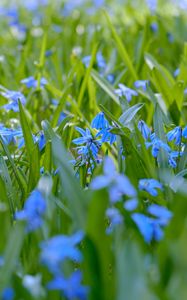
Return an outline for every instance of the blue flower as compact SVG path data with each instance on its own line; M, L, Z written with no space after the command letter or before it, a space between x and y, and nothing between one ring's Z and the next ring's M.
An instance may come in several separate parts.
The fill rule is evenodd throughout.
M0 135L2 138L5 144L8 144L12 142L14 143L16 142L16 138L18 138L19 139L23 137L23 133L21 129L13 129L4 127L4 125L0 124Z
M4 92L1 92L1 95L10 101L9 103L3 106L3 108L7 110L7 111L12 110L15 112L18 112L19 110L19 106L18 101L19 99L23 106L24 105L26 104L26 100L24 96L21 92L13 91L6 90L8 91Z
M138 96L138 93L134 90L130 88L129 88L123 84L119 84L118 87L119 85L119 89L116 89L115 92L119 97L125 96L128 102L130 102L131 101L133 96Z
M149 194L153 196L157 196L158 195L158 191L155 189L162 189L162 184L156 180L154 179L142 179L140 180L139 181L139 190L143 190L148 192Z
M91 123L92 128L98 129L96 130L108 128L109 124L107 120L106 120L103 112L99 112L101 113L98 113L92 121L92 125Z
M162 228L166 226L169 222L173 215L166 207L161 206L157 204L152 204L147 208L148 213L152 215L154 217L149 217L143 214L139 213L133 213L132 216L133 221L135 222L140 231L143 236L145 241L149 243L153 240L160 241L163 237L163 232Z
M15 296L15 292L14 291L11 287L9 287L5 288L2 292L1 299L4 300L13 300Z
M96 60L98 68L102 70L103 69L106 67L106 62L101 52L98 52L96 56ZM87 68L89 65L91 60L91 56L89 55L90 56L85 56L82 60L82 61L85 65Z
M159 223L156 219L151 218L143 214L139 213L133 213L132 216L133 221L134 221L138 228L140 232L143 236L146 243L149 243L153 240L160 241L163 237L163 232Z
M65 278L63 275L55 277L52 281L48 283L47 288L50 290L57 290L61 291L63 296L65 296L67 300L72 300L76 299L85 300L87 299L88 291L89 291L88 287L84 286L81 284L82 276L81 272L79 271L80 270L73 272L69 278Z
M185 138L187 138L187 126L183 129L182 134L182 136Z
M161 206L157 204L151 204L148 208L147 210L149 213L155 217L157 217L159 221L160 225L165 226L167 225L169 221L172 217L173 215L171 211L170 211L165 207Z
M151 134L151 131L147 124L142 120L141 119L138 123L138 128L140 131L145 140L147 140Z
M169 153L169 157L168 161L170 166L174 168L178 167L177 166L177 164L176 159L180 157L181 155L182 157L183 152L176 151L172 151Z
M136 209L138 205L138 200L135 198L131 199L130 199L126 201L125 200L124 207L127 211L132 211Z
M48 0L26 0L28 1L23 1L23 4L27 10L32 11L33 11L37 10L39 6L44 6L48 4Z
M77 145L81 145L86 144L83 146L77 148L79 149L78 153L86 156L90 154L93 155L94 158L96 158L100 147L100 141L95 139L94 138L91 133L89 129L87 127L86 130L83 130L83 129L79 127L75 127L76 129L82 136L73 140L72 142Z
M23 210L16 212L15 217L16 220L24 220L27 222L27 226L26 228L28 232L34 231L39 228L43 224L43 220L42 218L46 210L46 203L40 191L36 189L32 193L26 201L24 205L24 206Z
M108 142L111 144L113 144L116 140L116 135L110 132L113 128L114 127L109 126L108 128L104 128L99 131L96 136L97 137L101 136L101 143Z
M172 152L171 151L171 148L165 143L161 140L156 137L155 134L155 133L150 136L151 142L146 142L146 146L148 149L151 145L152 147L152 153L153 157L157 158L156 157L158 156L160 149L162 149L166 151L168 153Z
M93 190L97 190L108 187L111 202L114 203L118 202L121 198L122 195L126 195L130 197L136 197L136 191L132 184L131 184L129 180L125 175L117 173L115 167L113 160L109 157L106 157L104 163L104 175L100 175L93 179L90 186Z
M173 74L175 78L176 77L180 74L180 69L178 67L174 72Z
M182 128L179 126L176 127L172 130L167 133L167 137L169 142L173 141L174 140L175 140L175 144L178 145L180 145L182 136Z
M109 234L119 225L123 223L123 217L120 213L118 209L114 207L113 207L106 209L106 215L109 220L110 224L107 228L106 233Z
M152 13L156 10L157 6L157 0L146 0L147 5Z
M41 247L42 251L41 256L41 260L42 264L46 265L50 271L54 274L61 274L62 270L62 263L66 260L68 259L77 262L81 262L82 260L82 255L80 251L77 247L77 246L82 240L84 236L83 232L79 231L71 236L61 235L59 235L55 236L48 240L41 243Z
M22 80L21 79L21 83L26 85L27 88L36 88L38 84L38 81L36 79L35 80L33 76L31 76L29 77ZM43 77L42 77L40 81L40 87L42 87L42 88L48 83L46 79Z
M144 92L145 91L147 90L147 86L149 83L149 81L147 80L138 80L134 82L134 86L137 88L142 88Z
M150 25L150 27L153 32L157 32L158 30L158 24L156 22L152 22Z

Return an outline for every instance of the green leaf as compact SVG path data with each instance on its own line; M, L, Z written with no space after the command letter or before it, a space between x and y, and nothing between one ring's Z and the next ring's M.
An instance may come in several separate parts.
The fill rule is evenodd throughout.
M114 90L111 86L107 81L106 79L100 76L98 72L92 69L91 74L92 77L95 81L108 95L116 104L120 105L120 104L119 100L117 96L114 92Z
M150 300L155 298L150 291L148 286L148 282L147 271L145 267L145 257L140 251L140 247L132 241L128 240L123 240L120 237L115 246L116 264L116 273L117 285L116 289L117 293L116 300L122 300L126 299L130 300L139 299Z
M24 235L25 227L23 223L17 223L11 230L9 234L7 244L5 248L4 255L4 263L0 270L0 289L1 293L2 291L5 287L9 286L12 273L13 273L16 268L22 247L24 239L25 233Z
M70 158L67 154L62 142L52 129L47 121L42 121L42 125L46 139L51 142L52 146L52 153L55 163L58 167L63 192L68 201L68 207L72 213L73 217L74 225L77 229L84 228L86 219L86 204L87 200L85 197L85 195L81 189L79 183L74 176L73 171L70 165Z
M20 101L19 101L20 121L23 132L24 139L25 143L25 145L29 160L29 167L30 165L29 172L29 177L28 192L30 192L37 184L38 180L40 176L40 164L39 151L37 143L35 145L32 134L26 115L23 107Z
M105 16L107 20L108 27L109 27L112 33L112 35L115 41L116 45L116 46L121 57L124 63L127 67L128 68L131 75L134 81L138 79L138 76L134 67L132 63L132 59L129 57L128 52L123 43L120 37L116 31L110 19L110 18L106 12L104 11Z
M124 127L125 126L129 125L134 118L138 112L143 106L145 104L139 103L129 108L121 115L119 119L120 123L122 123Z

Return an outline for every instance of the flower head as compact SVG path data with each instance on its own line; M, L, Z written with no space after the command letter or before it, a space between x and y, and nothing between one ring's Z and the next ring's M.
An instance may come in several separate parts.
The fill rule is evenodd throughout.
M162 184L156 180L154 179L142 179L140 180L139 181L139 190L143 190L148 192L149 194L153 196L157 196L158 194L157 190L155 189L162 189Z
M42 251L41 256L41 262L48 267L49 270L54 274L60 274L62 270L61 269L63 262L67 259L74 261L79 262L82 260L82 255L80 251L77 247L77 246L82 240L84 236L83 232L81 231L78 232L71 236L61 235L55 236L48 240L41 243L41 247Z
M134 90L130 88L129 88L123 84L119 84L118 87L119 85L119 89L116 89L115 92L119 97L125 96L128 102L130 102L131 101L133 96L138 96L138 93Z
M114 203L120 200L122 195L126 195L130 197L135 197L136 195L136 191L135 189L126 176L122 174L118 174L115 168L114 162L113 161L110 157L106 157L104 163L104 175L96 176L98 177L94 178L90 185L92 189L97 190L108 187L111 202Z
M139 89L140 88L144 89L142 90L145 91L147 90L147 86L149 83L149 81L147 80L138 80L134 82L134 84L135 88Z
M107 120L106 120L103 112L101 112L96 115L96 116L93 120L91 126L92 124L92 128L98 129L96 130L108 128L109 124Z
M73 272L70 277L66 278L62 275L55 277L52 281L48 283L47 288L50 290L57 290L61 291L63 296L65 296L67 300L72 300L76 299L85 300L87 299L88 289L88 287L84 286L81 284L82 276L81 272L79 270L74 272Z
M15 217L16 220L24 220L27 222L27 226L26 228L28 232L33 231L34 231L40 227L42 226L43 220L42 218L46 210L46 203L40 191L36 189L32 193L26 201L24 205L24 206L23 210L16 212Z
M7 110L7 111L12 110L15 112L18 112L19 111L19 107L18 100L19 102L19 99L23 106L24 105L26 104L26 100L24 96L21 92L13 91L6 90L8 91L4 92L1 92L1 95L10 101L9 103L3 106L3 108Z
M151 131L147 124L142 120L141 119L138 123L138 128L140 131L145 140L147 140L149 137L151 133Z
M172 130L167 133L167 137L169 142L175 140L175 144L178 145L180 145L182 136L182 128L179 126L176 127Z

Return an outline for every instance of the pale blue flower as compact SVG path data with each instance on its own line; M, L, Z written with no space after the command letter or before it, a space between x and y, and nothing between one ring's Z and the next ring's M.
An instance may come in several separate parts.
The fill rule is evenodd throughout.
M117 173L113 160L109 157L106 157L104 161L104 175L100 175L94 178L91 183L90 187L95 190L97 190L108 187L111 202L113 203L118 202L121 198L122 194L131 197L136 197L136 191L132 184L131 184L129 180L125 175Z
M123 84L120 83L119 85L118 83L119 89L116 89L115 92L119 97L125 96L128 102L130 102L131 101L133 96L138 96L138 95L137 91L133 90L134 89L129 88Z
M161 183L158 181L154 179L140 179L139 182L139 190L143 190L148 192L149 194L153 196L157 196L158 194L158 193L157 189L161 189L161 191L163 187Z
M26 228L28 232L34 231L41 227L43 223L43 217L46 211L46 202L43 197L40 191L36 189L37 190L34 190L26 201L24 205L24 206L23 210L16 212L15 217L16 220L25 220L27 224Z

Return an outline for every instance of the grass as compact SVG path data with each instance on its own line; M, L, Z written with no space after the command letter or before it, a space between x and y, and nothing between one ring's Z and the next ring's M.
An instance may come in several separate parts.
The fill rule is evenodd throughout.
M0 200L0 222L1 226L0 243L0 285L1 299L84 299L84 296L71 297L56 289L48 290L46 286L52 279L54 274L41 260L41 243L59 235L71 236L75 232L84 231L84 236L79 246L83 258L81 262L74 259L66 259L62 267L63 275L68 276L77 270L81 270L83 277L82 284L90 288L86 299L108 300L161 299L165 300L186 299L186 270L187 264L185 251L187 242L186 230L187 192L187 143L184 135L178 145L167 139L167 133L178 126L183 130L187 124L187 99L185 90L187 86L187 38L186 13L170 3L159 3L157 11L152 13L142 1L110 1L98 8L89 2L76 7L67 13L68 4L72 1L49 1L48 5L39 7L34 11L30 11L22 5L18 5L19 16L17 23L10 25L15 19L6 12L2 12L0 23L0 120ZM111 157L118 173L125 174L135 188L138 207L132 212L123 207L129 199L128 194L123 195L115 204L111 204L110 187L95 190L91 188L93 181L104 172L106 155ZM78 154L76 145L71 141L81 136L76 127L89 128L93 136L99 131L91 127L93 118L102 111L111 127L110 133L116 134L116 143L103 142L101 146L96 160L92 152L85 157ZM133 212L150 216L147 210L153 203L167 208L173 216L168 224L163 230L164 236L159 242L155 237L155 232L150 242L145 242L145 236L132 218ZM27 221L16 220L16 213L24 208L27 200L35 190L40 192L46 203L46 209L42 217L43 222L36 231L26 232ZM139 120L144 120L160 140L168 145L179 154L175 158L176 165L172 168L168 163L168 152L161 149L156 159L152 154L138 128ZM140 180L145 178L158 180L163 186L156 197L138 187ZM19 91L25 96L26 104L17 98L17 112L2 107L10 101L2 94L8 91ZM119 97L115 92L120 82L137 91L138 95L128 102L125 96ZM4 135L5 127L14 131L21 128L23 146L19 147L20 138L16 137L9 140ZM108 208L115 208L121 215L122 221L115 225L106 214ZM20 81L33 75L37 84L29 89ZM145 89L133 87L137 79L149 81ZM33 276L35 287L24 283L28 275ZM36 289L36 279L40 277L40 286ZM76 283L71 283L71 291L76 290ZM38 141L46 140L41 148ZM42 86L42 77L48 81ZM144 221L145 231L150 227ZM14 294L13 298L8 288L12 288ZM98 60L98 53L102 53L102 59ZM114 228L107 234L107 227ZM174 75L176 68L180 70L178 74ZM11 5L5 0L5 7ZM20 25L25 25L24 31Z

